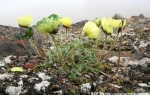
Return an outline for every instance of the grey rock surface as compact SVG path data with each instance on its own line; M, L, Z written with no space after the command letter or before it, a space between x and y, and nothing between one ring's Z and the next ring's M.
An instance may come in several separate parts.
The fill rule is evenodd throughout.
M24 34L24 30L23 28L19 28L15 27L7 26L0 25L0 57L4 56L13 55L29 55L29 52L26 50L21 41L17 36L19 34ZM42 46L42 36L37 31L35 28L36 27L33 27L34 31L34 33L33 40L34 38L36 42L41 46ZM31 46L29 40L27 39L22 39L22 40L26 46L30 51L30 52L35 53L35 52Z

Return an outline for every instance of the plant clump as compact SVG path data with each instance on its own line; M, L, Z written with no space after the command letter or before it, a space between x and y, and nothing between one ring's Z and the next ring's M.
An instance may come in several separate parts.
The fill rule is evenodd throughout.
M99 18L96 18L92 21L87 21L83 27L83 32L80 38L70 41L68 41L68 31L72 24L72 21L70 17L62 17L55 14L53 14L48 17L46 17L36 23L36 27L39 32L43 34L48 34L51 38L48 40L52 40L55 48L53 50L49 49L45 51L44 55L41 56L45 59L43 63L41 63L36 67L39 68L46 68L44 69L50 68L52 73L53 72L57 72L62 76L66 76L71 79L73 79L76 83L80 84L81 81L76 77L82 77L82 75L89 73L91 73L95 75L104 74L104 75L109 77L109 79L111 75L106 74L101 70L109 70L112 68L108 65L104 65L106 64L102 62L105 56L107 55L105 51L107 50L106 46L109 44L111 48L108 52L109 53L110 53L111 49L112 51L118 40L118 35L124 28L126 24L126 20L116 20L111 18L107 19L104 16L101 21ZM31 21L32 21L31 18L27 17L28 18L22 18L18 20L20 26L26 26L26 30L25 32L28 37L23 36L19 38L31 38L33 34L32 32L33 32L32 28L28 27ZM63 26L66 30L65 34L61 33L62 35L65 39L64 43L58 43L63 41L58 41L57 33L62 31L59 31L59 26ZM117 37L114 39L110 39L114 41L112 41L108 43L109 38L108 38L113 32L117 33ZM119 39L119 46L118 55L120 58L121 37ZM116 74L119 68L120 61L119 57L118 64L118 68L115 74L114 75ZM103 44L102 50L99 46L101 44ZM100 32L105 32L102 36ZM88 38L85 41L84 38ZM90 81L89 79L85 82ZM103 37L105 38L100 38Z

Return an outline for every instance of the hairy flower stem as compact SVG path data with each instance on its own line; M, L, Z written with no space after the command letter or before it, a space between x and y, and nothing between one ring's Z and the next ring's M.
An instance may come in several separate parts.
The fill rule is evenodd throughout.
M55 46L56 50L58 54L59 60L59 61L62 65L62 60L61 53L56 42L56 40L53 34L50 34L50 36L51 36Z
M96 49L98 49L98 38L96 38Z
M68 42L68 29L66 27L66 40L64 40Z
M121 30L121 35L119 41L119 47L118 56L118 60L117 69L115 73L111 75L111 76L101 71L100 73L107 77L112 78L112 76L114 76L118 73L120 65L120 61L121 53L122 39L122 33L123 27Z
M122 32L123 28L121 28L121 35L119 39L119 45L118 58L117 70L116 71L112 76L116 75L118 73L120 65L120 61L121 53L122 39Z
M106 45L107 38L107 34L106 33L104 44L104 48L103 46L102 52L100 56L99 60L96 60L98 61L94 64L98 64L102 59L103 58Z
M32 36L29 40L32 46L36 51L39 56L42 57L43 57L38 45L36 41L35 43L35 39L34 41Z
M104 45L101 56L100 55L100 60L103 58L105 49L106 47L107 37L107 33L105 37Z
M20 37L20 39L23 45L30 54L32 56L33 56L31 52L29 50L24 43Z
M104 55L105 57L109 54L111 53L111 52L114 48L117 42L119 32L118 34L118 29L117 31L117 36L116 36L113 44L111 48L108 52L108 53Z

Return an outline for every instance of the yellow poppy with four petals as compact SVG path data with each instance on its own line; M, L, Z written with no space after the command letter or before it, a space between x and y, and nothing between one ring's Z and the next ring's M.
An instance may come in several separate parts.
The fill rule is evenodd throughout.
M110 18L107 20L104 16L101 21L102 25L102 29L104 33L105 32L107 34L112 34L113 32L113 27L112 22L113 22L112 18Z

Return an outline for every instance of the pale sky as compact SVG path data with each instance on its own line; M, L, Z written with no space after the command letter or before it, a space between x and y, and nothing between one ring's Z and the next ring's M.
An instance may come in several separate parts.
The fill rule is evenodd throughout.
M150 0L0 0L0 25L7 25L11 26L18 27L17 18L17 17L21 17L25 15L29 15L33 17L33 21L31 25L31 26L36 24L36 22L40 20L44 17L47 17L53 13L63 17L69 17L72 19L73 23L75 23L79 21L86 20L84 19L92 20L96 17L100 18L100 19L105 16L106 18L111 17L115 14L117 13L120 14L126 18L129 18L134 15L137 16L141 14L141 13L145 15L146 17L150 17Z

